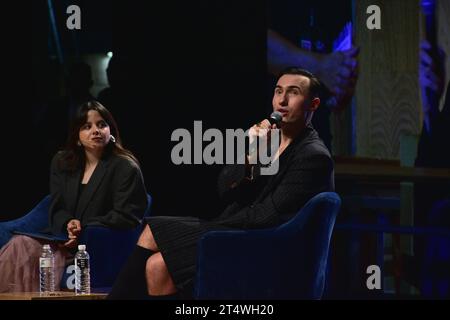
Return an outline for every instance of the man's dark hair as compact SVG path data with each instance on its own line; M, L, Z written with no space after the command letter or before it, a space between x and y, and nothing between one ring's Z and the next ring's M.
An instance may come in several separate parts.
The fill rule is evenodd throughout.
M309 94L310 99L314 98L319 97L321 85L318 79L310 72L306 70L296 67L289 67L283 70L282 70L278 76L277 81L284 75L300 75L306 77L310 79Z

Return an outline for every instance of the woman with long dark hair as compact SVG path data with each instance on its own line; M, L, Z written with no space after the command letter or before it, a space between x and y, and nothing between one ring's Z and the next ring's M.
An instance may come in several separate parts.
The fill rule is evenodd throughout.
M66 262L73 256L80 236L85 226L96 225L118 229L134 228L139 224L147 205L147 195L138 162L131 152L123 147L117 126L110 112L97 101L89 101L78 109L73 121L65 150L58 152L54 157L51 164L50 184L51 202L49 210L49 228L43 231L53 235L68 235L68 241L62 244L55 242L50 243L55 254L55 264L56 270L55 285L59 285ZM39 291L38 264L43 241L26 235L15 235L0 251L0 292Z

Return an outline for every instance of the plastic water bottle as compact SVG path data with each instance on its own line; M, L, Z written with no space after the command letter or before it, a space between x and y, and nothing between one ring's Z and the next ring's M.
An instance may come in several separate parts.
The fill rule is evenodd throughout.
M51 293L55 291L55 276L54 263L55 259L52 251L49 244L44 244L41 255L39 260L40 272L40 293Z
M78 251L75 256L75 294L90 294L90 272L89 255L87 251L85 245L78 245Z

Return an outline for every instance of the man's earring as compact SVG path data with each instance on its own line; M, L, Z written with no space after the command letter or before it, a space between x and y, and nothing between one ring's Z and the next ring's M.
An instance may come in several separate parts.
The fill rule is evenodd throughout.
M77 146L81 147L82 146L80 141L77 141Z
M112 135L110 137L110 141L113 143L117 142L116 141L115 137Z

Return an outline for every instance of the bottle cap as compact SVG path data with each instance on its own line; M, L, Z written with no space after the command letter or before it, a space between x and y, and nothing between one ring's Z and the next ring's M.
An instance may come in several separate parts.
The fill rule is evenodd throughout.
M83 251L87 250L86 249L86 245L80 245L82 244L78 245L78 250Z
M50 245L48 244L44 244L43 247L43 249L50 249Z

